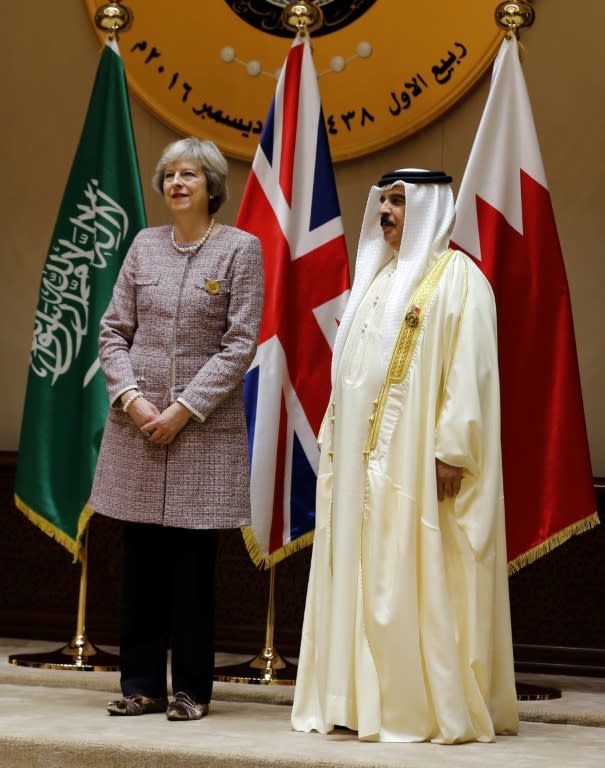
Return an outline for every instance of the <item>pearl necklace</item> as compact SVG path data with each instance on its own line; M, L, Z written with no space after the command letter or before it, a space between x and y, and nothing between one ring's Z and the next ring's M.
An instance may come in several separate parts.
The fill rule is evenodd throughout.
M175 235L175 229L174 224L171 229L171 241L174 248L180 253L187 254L192 253L202 247L209 237L215 224L215 218L211 217L208 228L202 237L197 241L189 245L179 245L176 240Z

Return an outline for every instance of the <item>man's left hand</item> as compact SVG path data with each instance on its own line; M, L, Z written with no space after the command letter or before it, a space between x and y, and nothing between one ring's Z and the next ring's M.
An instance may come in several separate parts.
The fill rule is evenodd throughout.
M437 493L439 501L443 501L447 497L453 498L458 495L461 488L461 484L463 476L463 468L449 465L436 458L436 469Z

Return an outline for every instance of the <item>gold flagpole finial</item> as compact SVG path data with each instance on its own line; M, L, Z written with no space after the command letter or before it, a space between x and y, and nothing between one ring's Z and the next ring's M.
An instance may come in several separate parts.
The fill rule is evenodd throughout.
M131 25L133 19L133 15L130 9L126 6L121 5L120 0L115 2L107 3L100 6L95 13L95 25L101 30L107 33L110 40L117 36L121 32L127 30Z
M496 22L499 27L513 34L518 38L520 28L529 26L533 23L535 16L535 11L530 2L502 2L497 7L495 13Z
M282 13L282 22L285 27L291 29L298 35L303 36L320 28L323 24L323 13L319 7L313 3L305 0L301 0L301 2L290 2L284 9Z

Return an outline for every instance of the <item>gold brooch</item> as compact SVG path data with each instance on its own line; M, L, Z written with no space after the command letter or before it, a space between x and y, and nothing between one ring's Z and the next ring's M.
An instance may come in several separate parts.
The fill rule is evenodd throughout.
M218 281L209 279L205 279L205 288L208 293L213 294L218 294L220 290L220 285Z
M419 325L419 316L421 311L421 307L415 306L405 315L405 322L409 327L414 328Z

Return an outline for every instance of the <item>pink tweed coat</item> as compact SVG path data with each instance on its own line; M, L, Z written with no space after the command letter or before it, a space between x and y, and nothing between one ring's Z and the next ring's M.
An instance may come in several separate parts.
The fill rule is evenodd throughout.
M238 527L250 523L247 435L243 402L243 378L255 354L263 300L263 278L260 240L234 227L225 226L197 252L189 256L177 252L171 244L170 225L142 230L134 239L114 288L113 297L101 322L100 356L111 407L104 432L91 497L92 508L98 513L118 519L192 529ZM179 397L195 413L171 445L152 445L120 408L119 394L136 385L161 411Z

